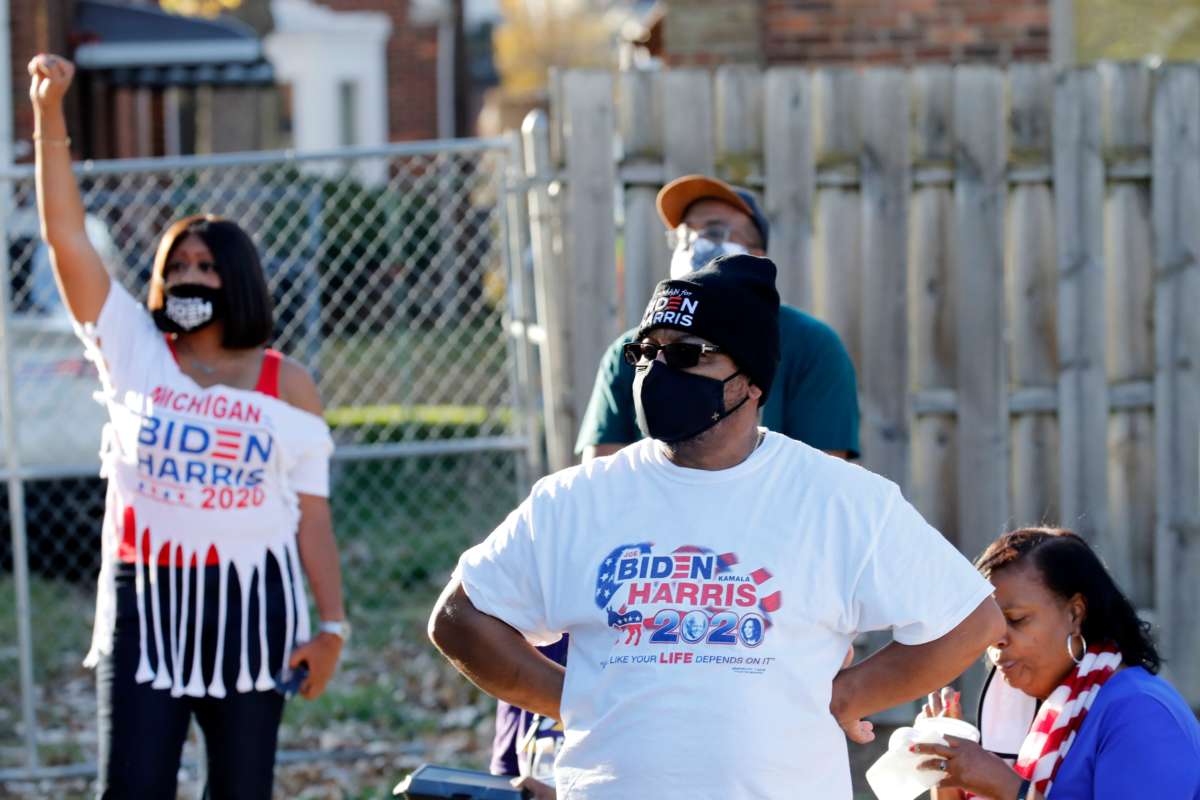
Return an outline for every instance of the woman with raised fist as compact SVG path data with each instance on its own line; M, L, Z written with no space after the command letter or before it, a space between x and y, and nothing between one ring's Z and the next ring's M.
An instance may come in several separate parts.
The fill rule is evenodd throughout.
M349 628L344 618L340 572L328 504L328 460L333 447L314 381L301 365L266 347L274 326L270 293L253 242L235 222L211 215L188 216L167 227L158 247L144 305L109 275L85 234L84 209L72 167L62 103L75 69L64 57L38 54L30 63L39 219L60 291L101 379L101 396L110 416L102 438L102 473L108 480L95 630L87 664L96 668L99 706L99 796L107 798L174 798L182 747L193 714L205 737L209 798L270 798L277 735L287 688L296 686L309 699L319 696L332 675ZM311 636L304 575L311 586L321 621L316 637Z

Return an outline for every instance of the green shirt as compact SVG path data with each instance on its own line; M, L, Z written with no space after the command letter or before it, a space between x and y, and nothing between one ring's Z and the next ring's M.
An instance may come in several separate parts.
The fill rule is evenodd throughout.
M857 389L854 367L837 333L826 324L792 307L781 305L779 315L781 358L771 391L762 412L762 423L767 428L825 451L848 451L853 457L859 454ZM602 444L627 444L643 438L636 424L633 396L634 368L625 362L621 351L623 344L633 340L636 330L629 330L612 343L602 359L576 444L576 453L582 453L585 447Z

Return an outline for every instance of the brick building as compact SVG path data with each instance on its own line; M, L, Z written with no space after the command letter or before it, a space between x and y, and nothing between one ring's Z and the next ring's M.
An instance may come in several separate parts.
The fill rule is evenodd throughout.
M10 0L10 57L11 95L13 102L13 125L14 137L18 144L16 151L18 156L28 153L33 122L32 110L28 99L29 81L26 64L35 53L57 50L67 45L69 31L65 22L73 17L74 0Z
M1050 54L1050 8L1048 0L896 0L892 2L869 4L852 0L772 0L765 5L762 18L764 54L769 63L802 62L900 63L985 61L993 63L1030 60L1047 61Z
M668 66L706 66L718 63L745 62L764 64L886 64L909 65L926 62L972 62L1004 63L1029 60L1050 61L1052 0L664 0L655 21L659 29L650 31L646 40Z

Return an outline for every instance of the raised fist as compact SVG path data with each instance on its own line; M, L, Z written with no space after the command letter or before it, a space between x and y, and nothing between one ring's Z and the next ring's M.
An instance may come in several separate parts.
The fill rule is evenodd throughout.
M45 109L59 104L71 84L75 70L74 64L65 58L50 54L39 54L29 62L28 71L31 77L30 98L36 108Z

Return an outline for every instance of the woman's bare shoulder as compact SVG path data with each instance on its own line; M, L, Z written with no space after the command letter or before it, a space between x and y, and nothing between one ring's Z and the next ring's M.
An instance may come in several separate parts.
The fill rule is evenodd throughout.
M323 407L317 385L311 373L303 364L288 356L283 356L280 366L279 383L280 398L290 405L318 416L322 415Z

